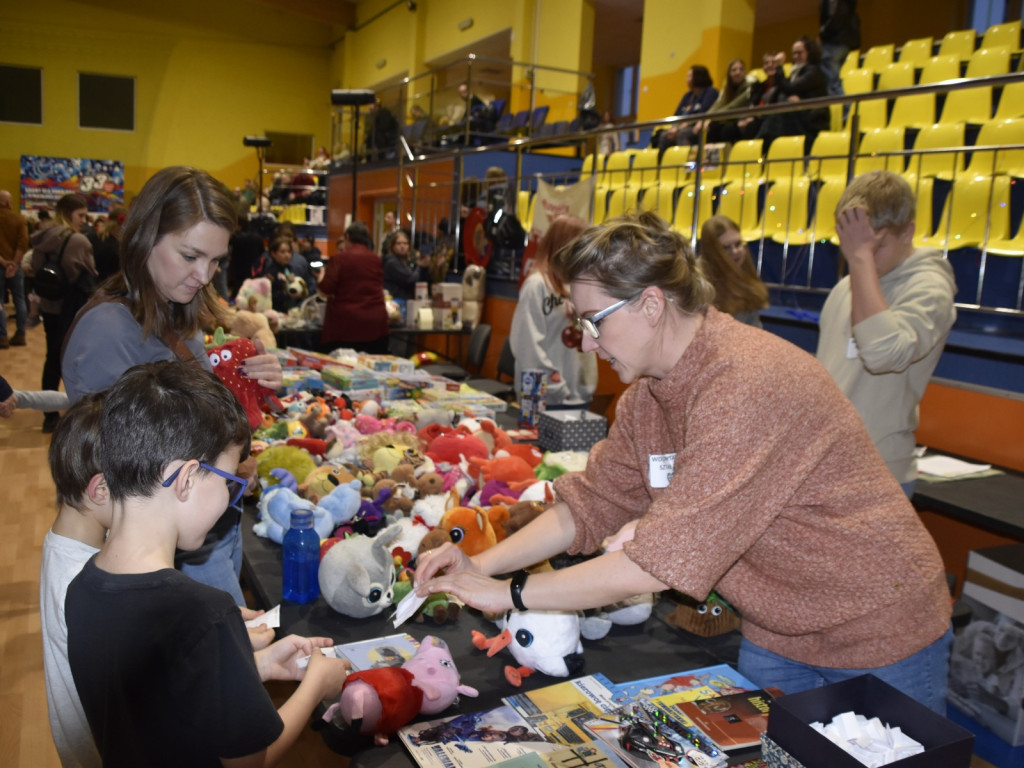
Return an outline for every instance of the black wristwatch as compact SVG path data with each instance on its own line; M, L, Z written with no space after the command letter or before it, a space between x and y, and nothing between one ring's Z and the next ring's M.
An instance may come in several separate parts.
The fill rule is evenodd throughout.
M510 594L513 605L517 610L522 611L528 610L522 600L522 590L529 575L528 571L524 570L519 570L512 575L510 586Z

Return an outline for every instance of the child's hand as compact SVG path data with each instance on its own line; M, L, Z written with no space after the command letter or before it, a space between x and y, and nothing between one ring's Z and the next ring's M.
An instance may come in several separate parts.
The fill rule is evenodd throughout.
M264 625L260 625L255 627L247 627L250 642L254 651L259 651L265 649L273 642L275 633L274 629Z
M0 417L5 418L10 418L17 407L17 399L16 394L12 392L11 396L0 403Z
M334 641L326 637L306 638L296 635L290 635L255 653L258 668L262 680L301 680L310 667L304 670L298 664L299 660L312 655L313 658L322 656L317 649L332 646Z
M348 661L341 659L325 656L318 650L314 649L310 657L306 671L306 680L316 681L320 687L318 698L322 700L334 698L339 695L351 669Z

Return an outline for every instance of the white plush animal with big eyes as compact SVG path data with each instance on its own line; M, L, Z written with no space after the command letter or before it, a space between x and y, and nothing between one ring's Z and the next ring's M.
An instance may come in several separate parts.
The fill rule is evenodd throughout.
M356 618L363 618L376 615L393 604L396 577L394 563L391 553L391 544L402 532L401 526L390 526L371 538L362 534L354 535L337 542L326 552L321 561L318 574L321 593L330 607L342 614Z
M518 668L506 666L505 675L509 683L518 687L522 679L537 671L556 677L565 677L579 675L583 667L580 615L576 612L530 611L512 611L506 613L498 623L501 632L495 638L487 638L478 631L473 631L473 644L480 649L486 649L489 657L507 647L518 664Z

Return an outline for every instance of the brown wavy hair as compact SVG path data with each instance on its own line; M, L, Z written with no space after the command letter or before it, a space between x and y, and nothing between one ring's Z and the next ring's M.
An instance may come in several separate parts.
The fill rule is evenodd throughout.
M720 237L728 231L739 231L738 226L726 216L718 215L710 218L702 226L700 244L700 258L705 273L715 289L715 307L734 316L741 312L758 310L768 306L769 302L768 290L757 274L753 263L749 256L738 266L720 244Z
M174 166L160 170L148 180L131 206L122 231L120 249L121 270L106 281L97 291L97 295L118 298L126 296L131 300L131 312L142 329L144 338L150 335L162 338L169 329L185 338L192 337L206 324L226 324L225 315L211 281L187 304L165 301L160 296L148 268L148 261L154 247L164 235L184 232L202 222L209 222L231 233L237 228L237 211L235 198L228 188L205 171L183 166Z

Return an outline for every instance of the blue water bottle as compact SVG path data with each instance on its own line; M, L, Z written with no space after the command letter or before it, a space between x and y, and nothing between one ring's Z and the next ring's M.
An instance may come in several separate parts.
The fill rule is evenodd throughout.
M319 595L318 571L320 558L320 544L319 537L313 526L313 516L310 510L300 509L292 512L290 526L283 539L283 599L298 603L308 603L317 599Z

